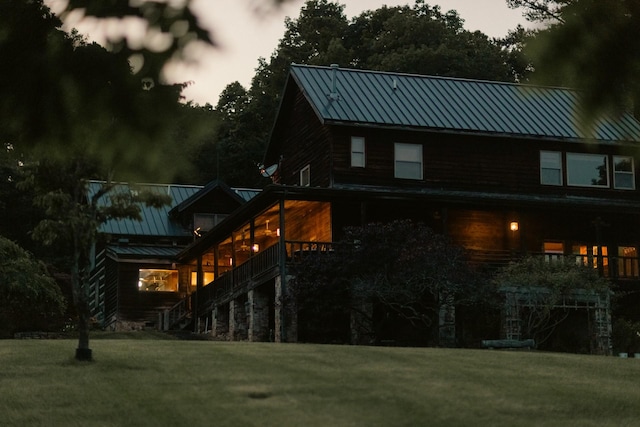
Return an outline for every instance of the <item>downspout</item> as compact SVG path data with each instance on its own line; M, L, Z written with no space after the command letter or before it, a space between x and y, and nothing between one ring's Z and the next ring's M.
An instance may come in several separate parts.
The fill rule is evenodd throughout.
M282 195L279 201L279 225L280 231L279 242L280 246L279 251L279 262L281 286L280 305L280 330L281 342L286 342L286 333L285 320L286 320L284 304L283 303L287 290L286 275L287 271L286 266L286 262L287 256L285 234L286 236L285 223L285 209L286 189L284 194Z

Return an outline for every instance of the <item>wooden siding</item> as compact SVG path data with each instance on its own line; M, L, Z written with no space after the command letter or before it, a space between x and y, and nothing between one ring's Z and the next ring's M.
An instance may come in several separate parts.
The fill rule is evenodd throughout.
M288 93L287 101L292 104L281 112L284 116L278 120L284 119L285 126L275 128L274 137L280 141L278 145L279 150L268 153L265 159L266 164L280 163L278 174L280 184L289 185L300 185L300 170L310 164L310 172L311 186L330 186L330 166L331 136L326 127L323 126L302 93L297 88Z
M170 268L170 265L124 263L120 263L118 270L118 320L129 322L143 322L151 324L155 324L158 319L158 313L175 305L180 299L180 293L176 292L140 292L138 289L139 269L143 268Z
M333 183L340 184L428 188L491 192L503 192L521 194L548 194L611 198L637 200L637 191L615 190L612 185L607 188L540 185L540 150L579 153L599 153L609 155L634 155L627 147L569 143L558 141L536 141L479 136L455 135L420 131L361 128L342 126L331 126L333 146ZM423 180L394 179L394 146L396 142L423 145ZM350 164L350 141L352 136L364 136L366 143L366 168L352 168ZM611 164L609 168L610 182L613 176ZM566 167L564 167L564 180L566 184ZM638 161L636 157L635 166L637 171ZM638 187L637 172L635 178Z

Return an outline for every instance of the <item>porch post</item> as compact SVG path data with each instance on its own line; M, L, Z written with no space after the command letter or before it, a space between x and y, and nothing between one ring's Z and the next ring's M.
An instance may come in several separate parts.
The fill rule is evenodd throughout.
M284 306L284 299L287 293L286 284L286 266L287 258L285 218L285 197L281 195L279 202L279 221L280 235L279 240L280 246L279 263L280 275L276 278L275 289L275 302L276 338L276 342L287 342L287 335L285 325L286 316Z

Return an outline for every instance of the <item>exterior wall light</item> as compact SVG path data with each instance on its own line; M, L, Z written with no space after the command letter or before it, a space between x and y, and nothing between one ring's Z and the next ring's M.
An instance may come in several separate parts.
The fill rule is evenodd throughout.
M517 221L513 221L511 222L510 223L510 230L514 232L519 230L519 223Z

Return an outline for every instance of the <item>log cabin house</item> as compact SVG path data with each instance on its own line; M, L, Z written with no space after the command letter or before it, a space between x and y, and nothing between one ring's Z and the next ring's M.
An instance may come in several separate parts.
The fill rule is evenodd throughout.
M134 185L123 183L117 184L109 194L118 196L123 194L143 191L171 196L171 204L162 207L140 206L141 221L126 219L112 219L101 225L99 231L100 239L95 248L95 263L90 279L89 299L92 312L96 320L103 328L124 329L137 329L158 324L158 313L170 308L192 292L191 287L195 288L195 276L179 279L175 259L176 255L195 240L196 236L203 235L228 215L257 194L259 190L231 188L219 181L213 181L205 186L148 184ZM88 197L98 192L104 183L91 180L88 184ZM108 197L101 202L109 203Z
M196 320L196 328L229 339L296 341L295 319L286 318L280 299L291 276L291 264L304 252L329 250L345 226L409 218L424 223L467 249L474 263L499 266L527 253L551 259L570 254L615 282L616 289L630 294L620 309L637 317L638 306L640 230L640 201L635 166L639 157L640 123L630 115L604 118L591 130L577 125L579 94L573 90L494 82L293 64L291 68L263 162L273 183L175 256L181 295L189 294L159 316L158 325L169 330L189 316ZM593 310L593 317L610 318L609 304L574 300ZM605 327L599 343L606 348L610 332ZM453 331L452 325L440 325L443 330ZM506 338L519 338L516 331Z
M296 341L295 319L287 319L280 302L297 255L309 251L328 251L345 226L407 217L424 223L466 248L474 262L498 266L527 253L551 259L570 254L609 277L620 291L633 291L621 309L637 316L639 279L640 205L636 168L640 139L640 123L630 115L603 118L592 130L577 125L579 94L572 90L505 83L293 64L290 71L264 159L274 183L176 256L179 265L196 276L197 287L190 300L193 317L205 324L199 328L230 339ZM599 345L604 353L609 345L610 321L609 300L604 301L575 298L568 303L585 307L605 326L599 329ZM187 300L165 314L164 327L169 328L186 313ZM506 338L519 338L517 330Z

